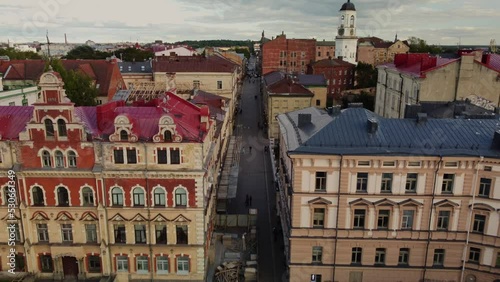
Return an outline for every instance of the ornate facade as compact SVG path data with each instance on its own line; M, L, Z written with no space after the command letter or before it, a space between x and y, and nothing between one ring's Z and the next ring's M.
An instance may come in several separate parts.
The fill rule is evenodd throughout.
M34 106L16 107L0 107L2 123L0 147L3 168L1 202L4 206L15 201L14 216L5 208L0 214L2 229L9 225L15 226L15 235L0 233L2 270L7 271L4 260L14 248L16 270L35 273L37 277L61 279L68 277L87 278L116 275L118 281L151 280L173 280L204 281L207 252L212 232L211 193L213 179L212 170L206 166L214 162L211 155L215 130L207 106L198 107L170 93L166 93L164 98L128 107L122 102L114 102L96 107L75 107L65 96L62 80L56 72L47 72L40 79L41 92L39 101ZM9 193L9 175L15 173L15 193ZM15 237L13 246L7 247L9 235Z

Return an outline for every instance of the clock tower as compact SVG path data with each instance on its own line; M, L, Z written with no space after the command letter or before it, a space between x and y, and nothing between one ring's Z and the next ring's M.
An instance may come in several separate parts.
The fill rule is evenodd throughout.
M340 10L340 14L338 32L336 38L335 57L356 65L357 54L356 56L357 50L356 23L357 20L356 15L356 10L354 4L347 0L347 2L343 4Z

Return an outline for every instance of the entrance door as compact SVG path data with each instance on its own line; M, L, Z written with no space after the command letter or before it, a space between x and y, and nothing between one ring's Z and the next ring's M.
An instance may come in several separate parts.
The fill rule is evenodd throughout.
M77 277L78 273L78 264L76 258L74 257L64 256L66 257L62 257L63 269L65 278L68 277Z

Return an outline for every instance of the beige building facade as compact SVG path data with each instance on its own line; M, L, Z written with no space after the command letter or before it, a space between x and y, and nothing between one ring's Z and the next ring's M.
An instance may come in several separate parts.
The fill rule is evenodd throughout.
M475 121L453 120L455 130L450 128L450 121L439 120L433 125L402 120L389 121L361 108L349 108L340 112L337 108L326 112L310 108L278 116L280 127L279 155L279 208L289 263L290 281L347 281L352 282L375 281L475 281L496 282L500 275L500 215L499 211L500 187L500 156L494 141L495 121ZM452 147L465 149L443 150L434 145L452 142L452 138L442 137L437 143L430 139L424 147L415 132L440 132L444 136L454 130L464 138L475 137L477 129L465 129L477 123L485 126L481 129L492 133L486 142L479 142L485 156L478 156L474 150L467 151L468 141L460 142ZM410 135L388 153L389 144L398 138L387 136L395 127L405 131ZM341 128L350 128L348 132Z

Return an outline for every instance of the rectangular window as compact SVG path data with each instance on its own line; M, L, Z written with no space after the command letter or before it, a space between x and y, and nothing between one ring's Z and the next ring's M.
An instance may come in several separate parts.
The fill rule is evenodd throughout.
M490 196L490 192L492 181L491 179L487 178L482 178L480 179L479 190L479 194L477 194L481 197L488 197Z
M314 208L313 221L313 227L324 227L324 226L325 208Z
M316 246L312 248L312 262L315 263L321 263L322 261L322 247Z
M492 167L490 166L485 166L484 169L484 171L492 171Z
M382 176L381 189L381 193L391 193L392 189L392 184L393 174L391 173L383 173Z
M326 181L327 173L325 172L316 172L316 176L315 181L316 179L315 186L315 190L318 191L326 191Z
M448 167L457 168L458 166L458 162L445 162L444 167Z
M477 248L476 248L471 247L469 251L469 262L474 263L479 263L480 259L481 249Z
M443 177L442 189L442 193L450 194L453 193L453 186L454 178L454 174L444 174Z
M434 252L433 262L433 266L436 266L441 267L444 265L445 251L444 249L435 249Z
M395 161L384 161L383 163L383 167L395 167Z
M89 272L96 273L100 273L101 271L102 266L101 265L101 260L99 256L97 255L89 255L87 259L88 259L88 268Z
M377 223L377 228L380 229L388 229L390 216L390 210L379 210L378 218Z
M414 173L408 173L407 176L405 190L406 193L415 193L417 188L417 184L418 174Z
M403 210L402 221L401 229L411 229L413 228L414 210Z
M73 242L72 225L70 224L61 224L62 240L63 243L71 243Z
M158 164L167 164L168 162L167 154L167 150L166 149L162 149L158 148L157 151L157 158Z
M114 163L117 164L124 164L124 160L123 149L114 149Z
M471 231L476 232L483 233L485 228L486 218L486 216L477 214L474 215L473 230Z
M375 259L375 264L383 265L385 264L385 260L386 252L385 248L376 248Z
M136 149L127 149L127 163L130 164L136 164L137 162L137 153Z
M15 239L14 237L15 242L20 242L21 238L19 224L15 223L17 224L14 224L14 233Z
M362 209L356 209L354 212L354 217L353 228L358 229L364 229L365 225L365 220L366 210Z
M115 225L114 228L114 235L115 243L126 243L126 230L124 225Z
M189 258L187 257L178 257L177 260L177 274L184 274L184 275L189 273Z
M217 81L217 89L220 90L222 89L222 81Z
M321 57L321 52L318 52L318 57Z
M86 224L85 226L86 238L86 242L89 243L96 243L97 241L97 229L96 224Z
M178 225L176 226L177 244L188 244L188 226L186 225Z
M321 105L321 101L318 99L316 99L316 106L320 106Z
M177 149L171 148L170 151L170 164L180 164L180 151L177 147Z
M408 163L408 167L419 167L421 166L421 162L419 161L411 161L409 162Z
M136 257L136 269L137 273L145 273L149 272L148 257L146 256L140 256Z
M155 230L156 237L155 235L156 240L156 244L167 244L167 227L164 225L156 225Z
M200 87L200 81L198 80L193 80L193 88L195 89L199 89Z
M129 268L128 263L128 257L126 256L118 256L116 257L117 271L120 272L128 272Z
M157 273L160 274L168 274L169 268L169 264L168 257L166 256L160 256L156 258L156 263Z
M51 255L41 255L39 256L40 260L41 272L53 272L53 261Z
M136 225L134 226L135 236L135 243L138 244L145 244L146 242L146 226L144 225Z
M368 177L368 173L357 173L357 179L356 192L367 192L367 185Z
M362 167L366 167L370 166L371 162L369 161L358 161L357 164L357 166Z
M409 252L410 252L409 248L400 248L398 261L398 265L408 265L409 263Z
M361 265L362 253L362 248L358 247L356 247L352 248L351 264L356 264Z
M49 237L48 228L47 224L37 224L37 228L38 240L40 242L47 242L49 241Z
M450 211L439 211L438 216L437 225L437 229L440 230L448 230L449 223L450 217Z

